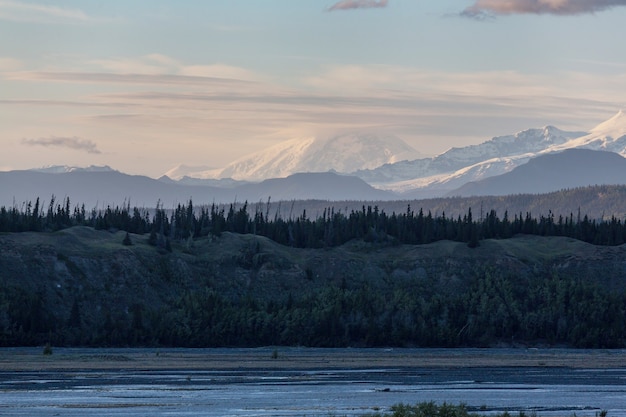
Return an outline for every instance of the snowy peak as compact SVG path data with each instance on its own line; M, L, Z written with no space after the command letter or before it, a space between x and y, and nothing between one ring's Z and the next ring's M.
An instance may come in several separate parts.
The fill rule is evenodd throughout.
M286 177L296 172L310 172L313 170L301 169L301 162L307 152L315 142L315 138L310 138L292 139L273 146L265 150L240 159L230 164L222 170L217 172L217 178L232 178L238 180L243 180L258 181L270 178L281 178Z
M257 181L272 178L283 178L296 173L307 172L326 172L333 171L341 173L348 173L364 169L369 169L407 159L413 159L419 156L418 152L396 136L380 136L372 134L346 134L323 138L310 137L294 139L279 143L267 149L240 159L219 170L195 171L185 170L185 175L197 178L231 178L236 180ZM176 179L183 170L178 168L165 173L168 177Z
M361 169L372 169L387 163L392 163L417 157L418 152L396 136L380 136L369 134L348 134L336 136L322 140L315 140L311 145L306 153L302 155L302 168L306 168L309 172L323 172L334 170L343 173L352 172Z
M601 123L591 130L589 134L574 139L560 145L551 147L543 152L556 152L575 148L606 151L618 153L623 156L626 156L626 114L622 109L618 113L606 121Z
M617 139L625 135L626 135L626 112L623 110L619 110L618 113L608 120L598 125L589 132L595 136L602 136Z
M548 147L565 143L573 138L579 137L585 135L585 132L569 132L563 131L552 126L547 126L540 129L530 129L519 132L513 135L495 137L490 140L477 145L473 145L461 148L453 148L434 159L448 160L457 168L459 163L469 163L474 164L488 159L506 157L533 152L538 152Z

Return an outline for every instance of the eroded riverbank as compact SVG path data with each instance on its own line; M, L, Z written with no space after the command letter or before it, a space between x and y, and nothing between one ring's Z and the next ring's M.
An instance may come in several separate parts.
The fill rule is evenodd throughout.
M170 349L148 348L144 349L102 348L53 348L53 355L42 355L42 348L0 348L0 371L70 370L103 369L153 370L297 369L347 368L356 369L400 367L421 368L507 367L561 367L583 369L619 368L626 366L626 350L522 349L329 349L268 347L245 349Z

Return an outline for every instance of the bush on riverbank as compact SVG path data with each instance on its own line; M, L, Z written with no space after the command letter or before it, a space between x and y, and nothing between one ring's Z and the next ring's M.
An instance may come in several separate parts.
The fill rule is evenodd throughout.
M367 416L369 417L478 417L478 415L470 413L463 404L457 405L453 405L445 403L438 405L433 402L423 402L415 405L403 404L397 404L391 407L391 413L386 413L382 414L378 413Z
M398 404L391 407L391 412L382 414L378 413L372 414L367 414L366 417L481 417L486 416L475 413L470 413L464 404L457 405L453 405L445 403L438 405L433 402L423 402L415 405L402 404ZM507 412L503 412L490 417L513 417L513 415ZM536 417L536 412L529 415L520 410L518 417ZM607 412L604 410L596 414L596 417L607 417Z

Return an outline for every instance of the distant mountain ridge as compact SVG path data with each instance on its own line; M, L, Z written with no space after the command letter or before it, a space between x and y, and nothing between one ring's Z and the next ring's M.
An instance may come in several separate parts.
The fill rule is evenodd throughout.
M171 208L180 203L186 203L191 198L195 205L241 203L248 201L251 212L267 210L267 201L272 200L272 217L282 201L289 201L290 212L301 213L305 210L313 215L319 215L330 206L340 211L361 210L364 205L376 206L388 213L401 213L406 211L408 205L415 210L423 208L425 213L430 211L435 215L444 213L448 216L463 216L470 207L479 217L483 207L486 211L494 209L501 215L508 210L509 214L531 212L534 216L547 215L549 210L553 213L568 215L579 210L595 219L614 215L620 219L626 216L626 185L576 186L564 191L553 191L547 194L539 194L535 188L528 194L506 191L507 196L446 197L416 201L412 196L394 194L371 188L357 178L329 173L299 174L283 179L272 179L264 182L231 189L203 186L186 186L174 181L168 183L141 176L131 176L116 171L110 172L51 174L28 171L0 172L0 206L23 208L28 201L34 204L36 198L40 198L40 207L47 207L53 194L59 204L68 196L72 207L84 204L87 210L98 209L128 203L132 206L152 208L159 201L164 208ZM325 190L324 183L339 184L332 192ZM603 153L619 158L617 154L595 151L586 151L593 153ZM451 195L472 195L476 193L457 192Z
M626 159L617 153L574 148L565 150L561 152L544 154L532 159L528 163L519 166L507 173L475 182L469 182L458 189L449 193L450 196L502 195L519 194L540 194L562 189L596 185L616 185L626 183Z
M187 185L174 181L158 180L143 176L129 175L116 171L75 171L60 173L53 173L26 170L0 172L0 206L11 207L29 202L34 203L37 198L47 205L53 195L59 201L69 197L72 204L84 204L87 209L121 205L126 202L139 207L155 207L158 201L164 208L171 208L180 203L185 203L191 198L195 204L227 203L248 201L252 202L265 201L269 199L273 201L301 199L340 200L388 200L396 197L392 193L375 189L357 177L340 175L333 173L321 173L295 174L286 178L272 179L256 184L246 184L227 187L220 187L204 185Z
M107 165L101 166L92 165L85 167L81 167L62 165L51 165L38 168L34 168L29 171L32 171L44 173L58 173L81 172L111 172L116 171Z

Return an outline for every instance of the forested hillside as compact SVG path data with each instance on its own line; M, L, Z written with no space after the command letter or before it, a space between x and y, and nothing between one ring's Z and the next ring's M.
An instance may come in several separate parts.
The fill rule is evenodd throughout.
M271 345L344 346L471 346L555 344L582 347L623 347L626 322L624 223L619 219L596 221L579 215L533 218L528 214L499 217L493 210L477 221L471 211L458 218L436 217L419 210L388 214L369 206L346 214L330 211L313 220L304 213L290 219L272 218L259 210L250 215L245 205L225 211L214 206L195 208L191 202L170 212L160 209L148 211L126 206L88 213L66 201L43 209L35 202L23 210L0 208L0 332L0 345L34 345L38 344L108 346L248 346Z

